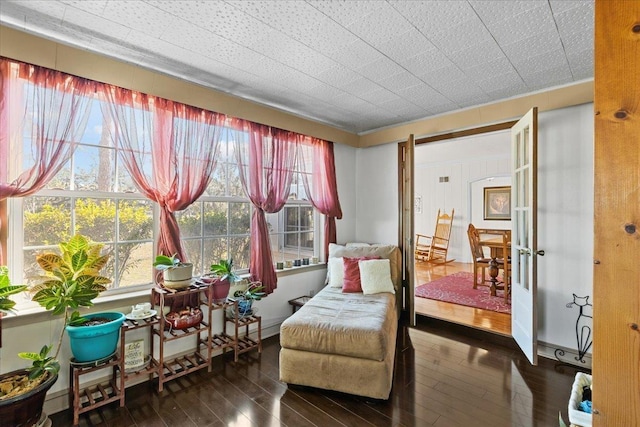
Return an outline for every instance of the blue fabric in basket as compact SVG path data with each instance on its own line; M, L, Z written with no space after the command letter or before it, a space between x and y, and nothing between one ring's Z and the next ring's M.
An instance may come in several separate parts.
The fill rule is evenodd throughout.
M579 410L583 411L583 412L591 414L592 412L592 402L590 401L582 401L579 405Z

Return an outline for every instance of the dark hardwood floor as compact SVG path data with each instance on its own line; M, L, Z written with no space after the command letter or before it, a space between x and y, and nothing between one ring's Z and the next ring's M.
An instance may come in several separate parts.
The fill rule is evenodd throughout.
M420 318L417 328L399 327L394 383L389 401L369 401L363 398L327 391L283 384L278 379L279 340L277 336L265 340L261 357L255 352L243 355L236 364L229 358L215 357L212 373L200 371L167 383L163 392L158 394L154 381L127 388L126 406L121 408L115 403L80 416L80 426L363 426L557 426L559 411L567 422L567 404L576 370L542 358L538 367L531 367L508 338L486 333L433 319ZM50 416L54 427L72 426L72 414L68 410Z

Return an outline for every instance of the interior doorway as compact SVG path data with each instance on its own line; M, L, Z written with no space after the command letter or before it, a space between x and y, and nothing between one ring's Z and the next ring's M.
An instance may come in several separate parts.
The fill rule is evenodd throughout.
M433 232L438 209L449 211L456 209L449 250L449 258L455 258L454 262L443 265L415 262L415 287L463 272L473 275L473 266L467 231L468 224L476 222L477 228L510 229L510 221L484 220L482 209L483 187L510 185L505 179L511 175L510 123L502 129L481 130L477 135L473 133L415 146L415 195L416 199L415 222L415 232L428 235ZM511 336L511 314L421 297L415 297L415 315L435 318L506 336ZM488 293L490 289L478 286L478 291Z

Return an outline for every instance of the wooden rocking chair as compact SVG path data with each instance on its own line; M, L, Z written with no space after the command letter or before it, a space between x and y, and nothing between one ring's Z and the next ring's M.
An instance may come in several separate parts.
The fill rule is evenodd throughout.
M454 214L453 208L451 214L443 213L439 210L438 211L434 235L428 236L421 234L416 234L415 250L414 252L416 261L423 261L440 264L448 263L454 261L454 259L447 259L447 255Z

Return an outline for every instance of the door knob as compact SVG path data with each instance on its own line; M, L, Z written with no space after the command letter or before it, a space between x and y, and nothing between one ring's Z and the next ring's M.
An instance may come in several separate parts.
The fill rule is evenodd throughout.
M545 255L545 251L543 250L539 250L535 252L536 255L543 256Z

